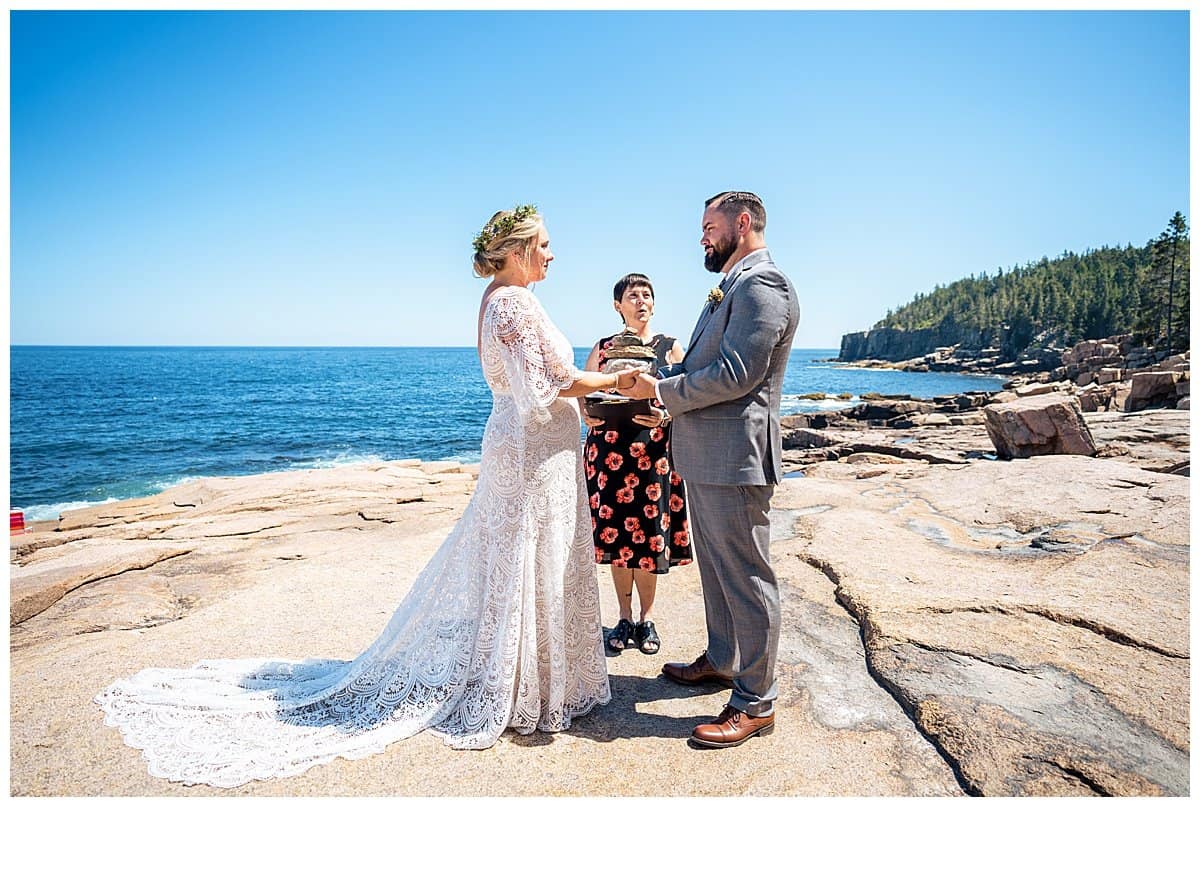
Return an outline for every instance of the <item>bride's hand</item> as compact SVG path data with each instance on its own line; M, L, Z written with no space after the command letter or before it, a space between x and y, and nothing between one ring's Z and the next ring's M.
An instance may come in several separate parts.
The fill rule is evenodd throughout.
M620 371L614 374L614 385L613 390L622 393L630 392L637 384L637 376L644 372L642 368L638 367L632 367Z

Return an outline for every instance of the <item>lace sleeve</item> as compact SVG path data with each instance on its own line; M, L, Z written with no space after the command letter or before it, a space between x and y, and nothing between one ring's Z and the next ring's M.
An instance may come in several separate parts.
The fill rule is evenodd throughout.
M564 353L553 337L562 337L526 291L516 290L512 293L495 296L488 307L487 330L497 342L509 387L522 420L533 418L541 423L547 419L546 408L557 398L559 391L570 386L580 373L570 361L564 358Z

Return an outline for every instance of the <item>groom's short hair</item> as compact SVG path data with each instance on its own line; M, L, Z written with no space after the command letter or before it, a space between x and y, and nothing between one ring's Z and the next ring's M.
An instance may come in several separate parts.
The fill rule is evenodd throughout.
M756 194L744 191L726 191L713 196L705 202L705 208L715 207L726 217L732 219L744 211L750 215L752 232L763 233L766 225L766 211L762 201Z

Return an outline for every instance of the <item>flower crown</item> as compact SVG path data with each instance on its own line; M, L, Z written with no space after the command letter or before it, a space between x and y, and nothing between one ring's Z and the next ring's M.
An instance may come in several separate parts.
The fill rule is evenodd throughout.
M476 254L485 251L496 238L502 238L511 234L517 224L524 221L538 212L534 204L526 204L515 207L510 213L493 223L486 224L473 240L474 247Z

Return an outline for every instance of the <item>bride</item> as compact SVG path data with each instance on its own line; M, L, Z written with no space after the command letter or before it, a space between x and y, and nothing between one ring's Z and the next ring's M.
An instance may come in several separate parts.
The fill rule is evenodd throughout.
M572 349L531 292L530 285L545 278L553 257L545 227L532 204L494 214L475 240L474 271L491 282L484 292L478 320L478 351L494 405L485 428L478 485L459 522L420 574L377 640L352 661L209 660L188 669L147 669L108 687L94 699L128 744L144 751L152 776L229 788L252 780L297 775L313 765L380 752L389 744L429 728L455 749L487 749L508 726L523 734L568 729L572 719L610 700L601 629L590 516L582 470L578 397L596 390L633 387L635 370L612 375L576 370Z

